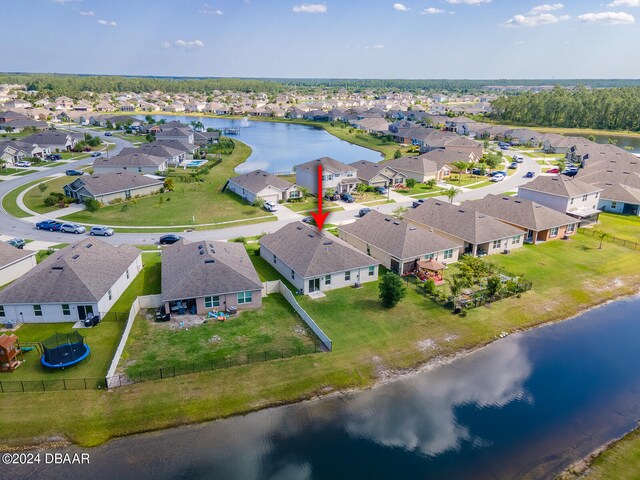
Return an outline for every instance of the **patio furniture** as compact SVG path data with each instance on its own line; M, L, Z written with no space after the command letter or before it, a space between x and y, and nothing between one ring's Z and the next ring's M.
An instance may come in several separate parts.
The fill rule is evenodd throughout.
M424 282L430 279L432 279L436 285L440 285L444 284L443 272L446 268L446 265L433 259L423 260L417 262L417 269L416 274L419 279Z

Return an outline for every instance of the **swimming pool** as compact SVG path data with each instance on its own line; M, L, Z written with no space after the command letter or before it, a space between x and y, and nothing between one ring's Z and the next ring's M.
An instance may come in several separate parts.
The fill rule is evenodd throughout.
M194 160L187 162L185 165L188 167L199 167L208 162L206 161L208 160Z

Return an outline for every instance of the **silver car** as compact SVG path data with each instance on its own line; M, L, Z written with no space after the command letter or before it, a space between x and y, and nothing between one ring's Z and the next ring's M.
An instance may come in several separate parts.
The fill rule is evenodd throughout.
M111 236L114 234L114 230L112 228L101 226L93 226L90 231L89 234L93 236L95 235L106 236Z
M65 223L60 226L60 231L64 233L70 233L79 234L84 233L86 232L86 228L84 226L74 223Z

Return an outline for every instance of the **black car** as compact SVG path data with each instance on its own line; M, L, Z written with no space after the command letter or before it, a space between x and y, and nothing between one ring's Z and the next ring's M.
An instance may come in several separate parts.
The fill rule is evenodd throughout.
M161 236L159 240L159 244L164 245L162 244L170 245L175 243L182 239L182 237L174 234L169 234L167 235Z
M371 211L371 209L369 208L361 208L359 212L359 217L363 217Z
M46 160L61 160L61 158L62 158L60 154L50 154L45 157Z
M415 208L422 204L426 200L422 199L418 199L412 203L412 208Z
M304 217L302 220L303 223L311 224L315 224L315 221L313 217Z
M83 171L72 169L68 169L70 170L66 170L65 173L68 176L81 176L85 173Z
M340 199L345 202L348 203L353 203L355 200L353 196L347 193L341 193L340 195Z

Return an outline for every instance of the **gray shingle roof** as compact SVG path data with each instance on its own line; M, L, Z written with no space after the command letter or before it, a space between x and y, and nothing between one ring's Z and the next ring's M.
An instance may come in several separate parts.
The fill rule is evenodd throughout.
M105 157L100 157L95 159L93 165L94 167L142 167L149 166L158 167L167 161L167 159L163 157L159 157L147 154L143 152L135 151L137 152L126 153L115 156L109 158Z
M282 178L262 170L255 170L232 178L229 180L254 194L268 187L272 187L281 190L285 190L293 186L293 184Z
M540 231L575 223L576 219L550 208L528 200L516 197L497 195L487 195L483 199L472 201L465 201L459 206L490 215L500 220L535 231Z
M163 301L180 300L205 296L239 292L261 290L262 285L257 273L243 245L239 243L212 241L188 242L183 239L163 250L162 273L162 293Z
M444 250L462 247L462 243L448 239L405 221L396 219L373 210L357 221L340 227L340 230L350 234L384 251L401 260L422 256Z
M348 165L341 162L330 157L323 157L316 159L296 166L296 170L305 170L310 171L314 173L317 172L318 165L321 164L325 170L329 169L335 172L343 172L353 170L353 168Z
M133 189L156 185L162 186L164 182L162 179L155 179L142 175L124 171L120 172L96 174L90 176L86 175L78 178L71 183L71 189L76 190L84 186L85 189L94 196L98 196Z
M350 166L357 170L357 177L362 180L366 181L370 181L378 175L384 170L388 168L394 176L397 172L388 162L382 163L377 163L365 160L358 160L358 161L351 163Z
M522 230L482 213L431 198L414 209L408 209L404 219L436 229L462 239L471 244L480 244L490 242L495 240L523 234Z
M137 248L129 245L114 246L94 238L88 238L54 253L19 279L0 292L0 304L20 304L96 302L102 298L141 253ZM130 272L134 275L138 272Z
M323 233L318 233L317 229L300 222L294 222L283 227L276 232L266 235L260 239L260 243L273 253L283 262L292 269L302 278L314 277L332 273L380 264L376 260L360 252L353 247L331 234Z
M528 190L541 192L569 198L601 191L601 189L589 184L583 182L579 180L562 175L555 176L538 176L535 180L518 188Z
M35 255L35 252L26 250L22 250L0 241L0 268L7 266L29 256Z
M423 154L419 156L407 156L394 159L385 162L385 165L398 170L406 171L426 175L432 174L434 175L439 171L440 167L433 161Z

